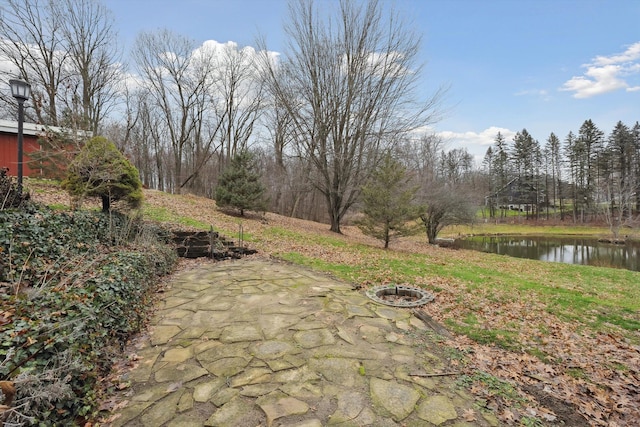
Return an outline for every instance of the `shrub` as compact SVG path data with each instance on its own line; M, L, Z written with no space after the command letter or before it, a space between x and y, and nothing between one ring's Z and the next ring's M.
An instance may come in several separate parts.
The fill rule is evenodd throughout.
M121 351L127 339L143 325L156 280L156 275L168 273L176 260L174 249L153 242L142 224L120 215L106 215L99 212L56 213L46 209L39 209L34 212L0 212L0 248L6 261L0 273L0 280L10 284L0 288L0 379L15 384L16 394L6 422L17 424L45 423L49 425L76 424L89 419L96 411L98 378L109 370L113 355ZM114 241L124 244L115 247Z
M80 152L69 166L67 178L62 184L63 188L67 190L72 197L79 201L88 196L101 198L104 213L110 211L112 201L124 200L132 208L138 208L142 200L142 186L137 169L118 150L112 142L103 137L94 137L87 142Z
M0 168L0 211L7 209L20 207L25 202L30 199L29 193L19 191L17 182L15 182L12 178L8 176L8 168Z

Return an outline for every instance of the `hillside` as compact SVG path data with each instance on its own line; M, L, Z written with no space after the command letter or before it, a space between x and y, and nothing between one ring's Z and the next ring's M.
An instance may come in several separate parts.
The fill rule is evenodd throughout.
M591 425L629 425L640 418L640 286L640 274L629 271L539 262L468 251L458 251L429 246L424 235L392 242L390 250L382 250L380 242L362 235L356 227L344 226L342 236L329 232L327 225L270 214L241 218L219 212L213 200L145 190L144 216L183 228L214 229L233 239L239 239L242 230L246 244L259 250L259 256L276 258L305 265L334 275L353 284L358 289L381 283L407 283L427 288L436 295L436 301L423 310L454 333L454 338L429 344L428 351L449 353L452 369L459 370L460 383L468 387L488 410L494 411L500 420L510 424L533 420L545 424L583 425L585 417ZM69 200L54 187L39 187L33 194L35 201L65 205Z

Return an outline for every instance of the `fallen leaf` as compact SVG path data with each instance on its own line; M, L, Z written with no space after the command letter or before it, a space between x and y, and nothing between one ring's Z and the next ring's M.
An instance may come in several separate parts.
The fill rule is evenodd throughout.
M465 421L470 422L476 421L475 412L473 409L469 408L469 409L464 410L462 415Z

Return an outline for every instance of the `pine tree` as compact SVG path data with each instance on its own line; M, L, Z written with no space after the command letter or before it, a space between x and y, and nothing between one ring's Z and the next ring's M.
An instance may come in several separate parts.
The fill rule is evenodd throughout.
M494 162L495 158L493 148L489 146L484 156L482 165L487 177L488 177L489 183L490 197L485 199L485 204L487 204L489 209L489 218L495 218L496 214L497 200L497 192L498 190L496 182L497 182L497 178L495 175L495 167Z
M634 151L633 158L633 187L635 190L635 209L636 213L640 212L640 123L636 122L631 130L633 141L633 147Z
M607 156L604 152L605 144L604 132L598 129L592 120L586 120L579 129L578 138L584 150L584 160L586 171L585 192L584 196L585 208L589 211L593 210L596 193L596 186L606 172L603 171L603 164L607 163L602 159Z
M374 171L370 180L362 189L363 217L357 224L364 234L371 236L383 241L385 250L389 247L389 243L393 238L413 234L418 230L408 224L411 220L417 218L417 213L412 203L418 188L410 186L406 172L406 168L397 160L393 159L391 155L387 154L378 168Z
M541 183L539 179L540 173L541 155L539 142L533 138L525 128L521 132L517 132L514 138L514 142L512 156L519 188L522 193L520 197L523 202L534 209L537 218L539 205L540 189ZM527 207L527 219L530 212ZM532 210L530 214L534 214Z
M577 137L570 131L565 139L564 144L569 173L569 177L572 184L572 198L574 222L577 222L580 213L581 220L584 220L584 210L586 195L587 169L586 152L583 141Z
M603 171L603 181L607 182L607 186L609 189L611 209L613 214L616 209L620 209L620 218L625 217L632 217L632 203L637 187L634 181L633 158L634 160L634 143L632 131L624 124L619 120L609 138L607 150L610 158L608 162L608 168Z
M245 210L260 211L265 211L267 204L265 196L265 189L260 180L260 176L256 171L256 165L253 155L247 151L241 151L232 158L230 163L220 175L218 185L215 192L215 196L216 202L219 207L230 207L239 210L240 216L244 216Z
M562 162L561 143L558 137L552 132L547 140L547 143L545 149L548 155L548 161L552 177L552 182L551 191L547 186L548 194L548 200L550 200L552 196L554 205L559 207L561 220L564 220L563 205L562 182Z
M493 192L497 195L503 188L505 188L511 178L511 166L509 160L509 151L506 140L502 134L499 131L494 141L493 163L495 179ZM508 199L501 198L500 200L496 199L496 204L505 207L508 203ZM502 217L506 216L506 210L504 208L501 212Z

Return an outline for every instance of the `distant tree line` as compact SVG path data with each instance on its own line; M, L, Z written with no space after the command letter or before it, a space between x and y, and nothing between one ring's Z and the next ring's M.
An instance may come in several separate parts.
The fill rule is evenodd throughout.
M630 129L620 123L607 139L590 121L561 143L553 133L544 148L524 129L509 143L499 134L479 170L465 149L447 149L443 140L423 130L438 119L442 89L420 100L415 89L423 77L417 58L421 38L393 11L387 13L377 0L362 2L342 0L327 7L312 0L291 0L285 31L288 39L284 53L269 52L265 41L258 40L257 49L209 41L200 46L187 37L163 29L139 34L128 56L130 63L123 63L112 13L98 0L7 0L2 7L3 24L0 28L0 57L12 65L11 75L31 82L33 98L26 104L28 120L50 126L58 126L105 136L137 167L143 186L169 192L187 192L214 198L226 193L217 184L236 157L251 153L253 172L261 181L260 209L327 223L336 233L364 207L363 191L370 191L389 155L405 168L414 205L422 207L418 217L432 241L444 225L468 219L468 203L487 206L489 216L500 219L510 203L503 190L516 183L528 191L527 215L535 218L556 216L582 222L599 217L631 219L638 212L638 124ZM69 163L82 148L74 139L47 132L38 161L48 155L54 168ZM15 118L15 100L4 91L0 95L0 116Z
M145 186L171 192L190 192L214 198L219 177L238 153L253 151L271 202L272 211L329 222L332 230L339 233L342 221L358 200L362 188L384 153L393 149L410 134L434 121L441 92L422 100L414 97L421 67L416 61L420 40L393 11L386 15L377 0L363 3L344 0L328 9L309 0L295 0L290 3L290 22L284 27L289 39L287 50L280 55L268 51L265 43L259 40L260 49L208 42L199 47L193 40L165 29L139 34L129 55L131 64L122 65L112 13L97 0L8 0L2 11L4 24L0 36L0 55L13 65L13 74L32 83L33 95L26 112L30 120L45 125L71 127L106 136L136 165ZM70 148L51 134L42 146L50 149L52 156ZM10 94L3 93L2 111L10 118L16 109Z
M640 125L638 121L631 127L619 121L607 136L592 120L585 120L576 134L572 131L561 141L554 133L550 134L543 146L525 130L518 132L510 143L498 132L493 145L489 147L484 158L483 166L489 182L489 190L486 202L491 217L504 217L510 208L525 209L528 215L537 218L550 218L569 219L577 223L596 220L605 221L616 229L624 225L634 225L640 209Z

